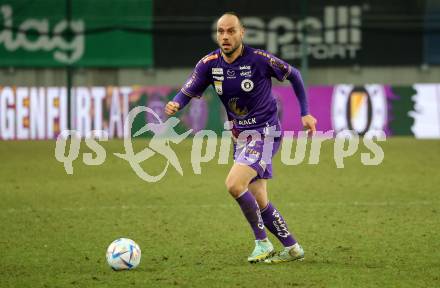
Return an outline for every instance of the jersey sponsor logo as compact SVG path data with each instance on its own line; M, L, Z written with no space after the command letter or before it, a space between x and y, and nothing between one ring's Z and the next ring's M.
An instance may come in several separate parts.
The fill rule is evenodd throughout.
M251 68L251 66L249 65L242 65L244 66L239 66L239 70L250 70Z
M249 79L245 79L241 82L241 86L242 90L246 92L250 92L254 87L254 83Z
M223 94L222 83L221 81L214 81L214 86L215 90L218 95L222 95Z
M223 68L212 68L212 74L219 75L223 75Z
M250 71L242 71L240 74L240 76L247 77L251 77L252 76L252 72Z
M209 61L214 60L212 59L217 59L218 57L218 55L216 54L211 55L207 56L202 59L203 63L205 63L205 64Z
M249 113L247 108L245 107L243 108L239 107L239 105L237 103L239 99L238 97L233 97L235 98L231 98L228 102L228 106L229 110L237 116L241 116L242 117L248 114Z
M235 73L235 71L230 69L228 69L227 72L227 78L230 79L234 79L236 78Z
M256 119L255 117L251 118L242 120L238 120L238 124L242 126L250 125L253 124L257 124Z
M224 80L224 76L213 76L213 78L219 81L223 81Z
M334 87L332 110L333 126L336 132L347 130L353 130L360 135L364 135L368 132L373 131L381 131L384 129L387 119L387 102L384 87L381 85L371 84L373 85L368 85L356 87L352 85L339 85Z

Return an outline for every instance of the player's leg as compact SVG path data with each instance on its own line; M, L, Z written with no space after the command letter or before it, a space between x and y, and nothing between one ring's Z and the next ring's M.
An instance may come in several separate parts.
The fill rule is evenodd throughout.
M248 185L249 191L253 194L261 208L261 214L265 227L283 244L284 248L281 252L265 261L269 263L276 263L297 260L302 260L304 257L304 252L302 248L295 239L288 229L287 224L279 211L268 201L267 190L267 179L258 179Z
M236 200L240 207L244 215L251 227L255 237L255 248L251 255L247 258L250 263L261 261L273 255L274 251L273 246L267 238L263 221L260 214L260 208L257 203L254 196L248 190L249 182L258 174L255 170L246 165L235 163L232 167L226 179L225 183L228 191Z
M247 191L247 188L251 180L257 176L257 172L249 166L239 163L234 163L229 172L225 182L226 187L231 196L237 199L243 192Z
M248 185L248 189L254 196L261 210L265 207L266 207L268 203L267 188L267 179L256 179L256 180L252 182Z
M284 219L278 210L274 206L273 204L268 201L267 190L267 179L258 179L248 185L249 191L253 194L257 201L259 205L262 218L265 225L268 230L277 237L284 247L289 247L297 243L292 234L288 229L287 225Z

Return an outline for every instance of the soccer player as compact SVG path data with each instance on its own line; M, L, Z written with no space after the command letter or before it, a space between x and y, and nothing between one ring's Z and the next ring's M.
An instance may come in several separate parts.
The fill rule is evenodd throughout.
M278 117L276 100L271 91L272 84L271 76L281 81L288 79L291 83L300 104L302 125L311 132L315 131L316 119L308 113L308 108L306 95L300 72L292 66L263 50L258 50L243 44L243 39L245 31L239 17L233 12L227 12L218 19L217 26L217 39L219 48L202 58L197 64L193 72L174 99L166 104L165 113L170 116L187 105L192 98L199 98L208 86L212 85L226 109L228 118L233 123L234 147L234 163L225 181L227 190L237 202L250 225L255 236L255 248L247 260L252 263L263 261L267 263L276 263L304 259L304 250L292 235L278 209L268 201L267 188L267 179L272 179L272 163L263 156L264 140L272 139L271 145L270 158L276 153L281 143L281 137L269 137L269 127L274 127L277 131L281 130ZM267 237L265 227L278 238L285 248L276 254L273 246ZM247 131L257 131L261 139L245 137L244 142L237 141L237 137Z

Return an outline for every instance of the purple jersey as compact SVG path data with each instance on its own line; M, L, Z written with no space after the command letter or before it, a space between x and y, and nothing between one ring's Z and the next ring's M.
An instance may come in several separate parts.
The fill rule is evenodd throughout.
M277 107L277 102L271 91L272 86L272 82L271 78L274 77L280 81L285 80L291 72L291 66L287 63L283 61L263 50L255 49L244 45L242 53L231 65L225 62L219 49L210 53L198 62L193 72L180 91L190 97L200 97L208 85L212 85L226 108L229 120L233 120L235 128L239 130L259 129L268 126L272 126L278 124Z

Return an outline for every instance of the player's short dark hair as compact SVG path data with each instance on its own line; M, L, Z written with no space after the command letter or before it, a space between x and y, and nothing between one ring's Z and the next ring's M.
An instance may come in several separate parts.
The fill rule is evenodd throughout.
M241 22L241 18L240 16L237 12L233 11L226 11L228 12L224 12L219 18L225 15L231 15L237 17L238 20L241 26L244 27L242 20Z

